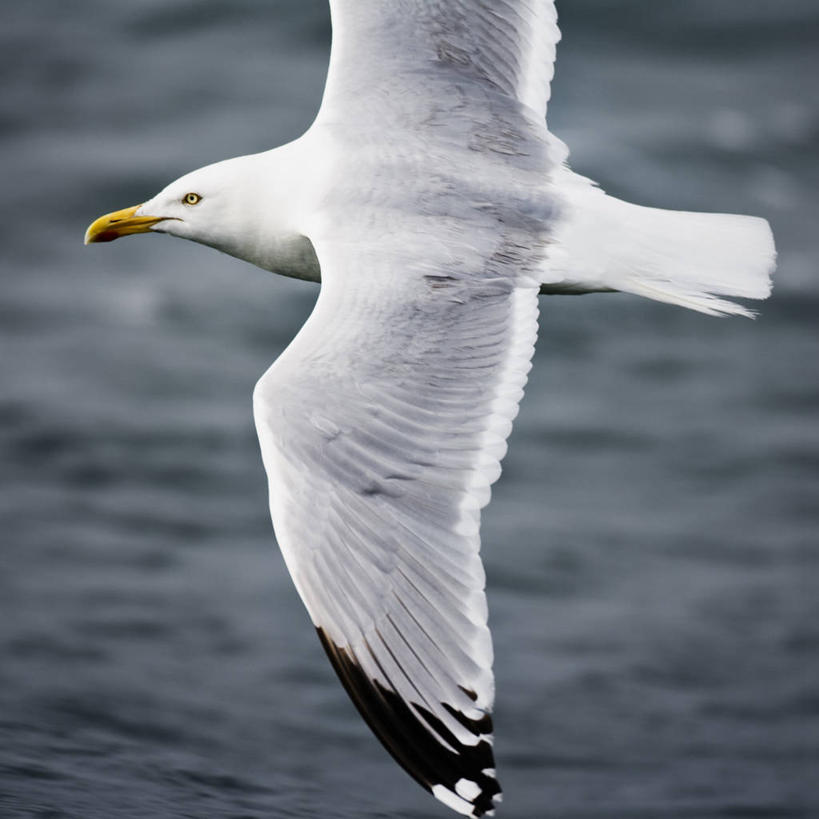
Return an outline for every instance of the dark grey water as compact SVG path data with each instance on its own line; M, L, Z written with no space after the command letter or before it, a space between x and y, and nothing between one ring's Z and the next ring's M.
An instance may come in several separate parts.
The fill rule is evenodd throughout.
M199 247L156 236L83 249L82 230L99 213L141 201L184 171L226 156L261 150L298 135L318 109L330 28L323 0L141 0L137 3L43 0L5 4L0 15L0 210L0 516L0 817L415 818L449 815L398 770L360 721L327 664L274 546L250 410L252 384L298 329L316 296L313 286L275 278ZM564 33L550 122L573 148L574 166L622 197L658 206L757 213L772 220L782 254L777 290L758 322L713 319L620 296L544 300L537 363L493 503L485 515L484 546L497 659L497 757L505 792L504 818L819 817L819 470L817 309L819 305L819 5L813 0L563 0Z

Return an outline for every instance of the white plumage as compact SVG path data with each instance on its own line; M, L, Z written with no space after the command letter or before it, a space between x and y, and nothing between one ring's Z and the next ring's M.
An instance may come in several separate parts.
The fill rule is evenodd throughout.
M775 255L770 230L763 220L739 216L679 213L639 207L614 199L568 169L566 147L547 130L545 116L559 34L553 1L532 0L331 0L334 38L326 91L317 121L300 140L273 151L216 164L180 178L143 206L103 217L88 229L87 242L153 229L199 241L279 273L323 282L315 310L294 341L260 380L254 394L255 417L269 481L272 517L284 558L330 658L360 712L402 766L441 801L466 816L489 814L500 797L492 753L493 657L479 548L480 509L488 503L526 380L537 332L538 293L628 292L714 314L748 314L725 297L766 298Z

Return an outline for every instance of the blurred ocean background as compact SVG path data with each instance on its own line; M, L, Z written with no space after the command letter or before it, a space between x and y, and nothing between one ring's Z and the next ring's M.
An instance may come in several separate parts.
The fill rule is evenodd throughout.
M98 214L143 201L180 174L223 157L262 150L300 135L318 108L328 56L329 16L323 0L74 0L5 3L0 15L0 533L0 816L85 819L427 818L450 815L400 771L361 722L329 667L274 544L250 406L251 387L306 319L318 291L313 285L281 279L187 242L150 236L84 249L83 230ZM564 818L808 819L819 816L819 9L817 0L562 0L563 31L549 124L572 148L573 166L622 198L663 207L749 213L770 219L781 251L775 292L756 322L712 318L624 296L543 299L539 348L527 395L483 531L497 672L496 745L505 819Z

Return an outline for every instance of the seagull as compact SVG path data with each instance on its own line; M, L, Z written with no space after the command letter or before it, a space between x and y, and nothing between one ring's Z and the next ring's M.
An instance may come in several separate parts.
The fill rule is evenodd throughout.
M481 510L489 501L526 381L537 333L539 295L625 292L715 315L753 315L729 297L766 299L776 254L768 222L752 217L667 211L619 201L568 168L566 146L547 129L546 116L559 31L554 0L330 0L333 34L329 70L320 111L305 135L282 147L213 164L183 176L141 205L105 215L88 227L85 243L101 243L135 233L164 233L199 242L278 274L322 283L315 307L305 325L254 387L254 415L270 492L270 509L281 553L330 661L366 723L402 767L445 805L465 816L491 815L501 796L493 755L493 659L479 537Z

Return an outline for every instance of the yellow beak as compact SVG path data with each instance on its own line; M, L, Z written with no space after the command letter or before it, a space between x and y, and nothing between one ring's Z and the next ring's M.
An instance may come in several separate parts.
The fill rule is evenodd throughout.
M110 213L99 218L90 225L86 232L84 241L86 245L93 243L108 242L127 235L148 232L153 225L165 219L161 217L135 216L137 211L142 205L132 207Z

